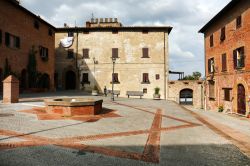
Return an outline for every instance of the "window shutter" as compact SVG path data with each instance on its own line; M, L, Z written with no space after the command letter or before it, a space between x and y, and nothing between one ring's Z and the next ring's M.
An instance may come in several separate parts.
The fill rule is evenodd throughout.
M222 71L227 71L227 59L226 54L222 54Z
M210 38L210 47L213 47L214 44L213 39L213 35L211 35Z
M46 48L46 57L48 57L48 48Z
M5 34L5 44L6 46L10 46L10 35L7 31Z
M233 57L234 69L238 68L237 67L237 50L234 50L233 53Z
M208 59L208 73L211 73L211 59Z
M148 52L149 49L147 48L143 48L142 50L143 56L142 57L144 58L148 58L149 57Z
M20 48L20 37L16 37L16 48Z
M2 42L2 30L0 30L0 45ZM0 79L0 81L1 81L1 80Z
M112 48L112 57L114 58L118 58L118 48Z
M242 47L240 48L242 57L241 56L242 60L241 58L242 62L242 67L245 67L245 60L244 47Z

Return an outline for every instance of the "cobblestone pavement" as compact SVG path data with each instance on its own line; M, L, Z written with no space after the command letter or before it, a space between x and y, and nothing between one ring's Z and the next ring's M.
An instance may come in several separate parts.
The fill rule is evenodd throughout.
M217 165L233 166L240 165L250 165L249 152L249 136L250 122L246 120L243 122L236 117L225 115L221 118L223 122L219 121L217 116L212 113L206 112L199 110L192 110L181 107L172 102L141 99L134 99L116 98L115 102L111 102L109 98L104 98L103 106L106 111L101 115L90 117L66 117L47 115L44 111L44 104L41 99L45 95L35 98L30 97L21 100L19 104L6 105L0 104L0 165L21 165L25 166L32 165L74 165L127 165ZM244 129L237 130L238 124L243 124ZM60 96L68 96L62 93ZM80 96L88 98L90 96Z

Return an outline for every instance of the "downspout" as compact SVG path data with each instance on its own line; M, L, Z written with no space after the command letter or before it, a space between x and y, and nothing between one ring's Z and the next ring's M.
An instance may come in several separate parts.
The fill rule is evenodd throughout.
M206 58L206 38L204 33L204 61L205 71L204 69L205 73L205 77L204 88L204 93L203 91L204 95L204 108L206 112L207 110L207 92L208 94L207 89L207 75L206 71L207 67Z
M165 100L167 100L167 91L166 93L167 89L166 85L167 87L167 81L166 83L167 79L166 77L167 77L166 69L167 71L166 67L167 63L166 65L166 34L164 31L164 92Z

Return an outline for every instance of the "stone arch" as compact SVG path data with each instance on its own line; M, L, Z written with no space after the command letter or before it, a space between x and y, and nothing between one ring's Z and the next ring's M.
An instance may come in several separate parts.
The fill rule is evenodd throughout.
M185 88L185 89L180 90L179 95L179 103L182 105L193 105L193 90L189 88Z
M77 71L73 66L69 66L65 68L63 69L65 70L63 70L61 78L63 79L61 79L62 81L62 88L66 90L67 88L66 89L66 84L67 78L66 80L67 72L71 71L75 73L72 75L75 75L75 80L74 78L75 82L75 86L74 89L78 89L79 84L78 86L77 82L78 83ZM72 89L71 87L70 89ZM73 85L72 86L73 88Z

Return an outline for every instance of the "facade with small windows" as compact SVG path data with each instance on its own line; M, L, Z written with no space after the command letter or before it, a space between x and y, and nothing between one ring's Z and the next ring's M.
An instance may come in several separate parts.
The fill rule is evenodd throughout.
M90 91L96 86L101 94L105 86L110 91L112 87L112 78L114 82L114 90L119 90L122 97L126 97L126 91L144 91L144 98L153 98L154 90L155 87L160 87L160 92L162 100L167 98L168 66L169 53L168 52L168 36L172 28L170 27L125 27L115 19L92 19L91 22L86 22L86 27L70 28L71 27L58 28L56 34L56 70L59 71L58 76L59 76L58 87L65 89L67 80L64 72L59 72L71 70L76 73L76 87L85 91ZM61 45L62 40L73 34L74 39L72 45L66 48ZM113 63L112 59L115 59L114 66L114 75L113 72ZM69 55L70 50L73 52L73 56Z
M54 89L54 66L55 60L54 56L55 52L54 44L55 40L54 36L55 29L53 26L46 22L42 19L29 11L20 5L18 1L14 0L1 0L0 3L0 83L0 91L2 91L2 80L9 74L14 74L19 78L20 82L20 86L21 90L29 88L29 75L27 66L29 59L29 54L32 49L32 47L35 52L36 64L38 73L36 82L39 88Z
M232 1L199 31L204 34L205 40L205 50L206 72L206 105L207 109L218 110L218 106L223 106L225 112L231 112L247 116L249 114L250 84L250 18L250 0L236 0Z

